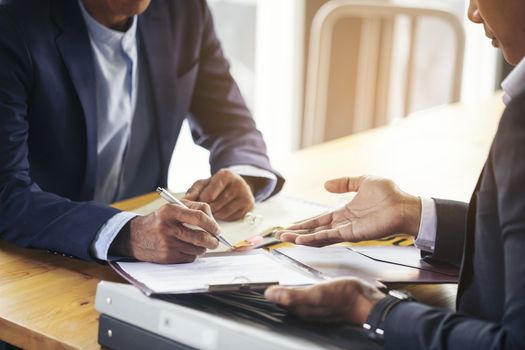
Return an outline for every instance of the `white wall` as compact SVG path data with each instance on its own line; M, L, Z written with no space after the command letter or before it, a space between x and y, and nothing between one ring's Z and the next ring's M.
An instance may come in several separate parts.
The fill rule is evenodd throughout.
M269 154L272 159L282 158L298 147L299 141L300 115L302 107L304 53L304 0L258 0L256 63L255 98L255 117L259 128L263 133L267 142Z

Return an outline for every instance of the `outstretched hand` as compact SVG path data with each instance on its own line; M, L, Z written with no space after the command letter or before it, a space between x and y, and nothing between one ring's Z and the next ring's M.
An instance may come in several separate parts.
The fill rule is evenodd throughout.
M399 233L417 234L419 227L421 212L420 198L408 194L400 190L392 180L367 176L359 177L348 177L331 180L325 183L325 187L329 192L336 193L357 192L356 196L343 207L333 211L291 226L276 233L280 240L302 245L317 246L323 246L345 241L356 242L382 238Z

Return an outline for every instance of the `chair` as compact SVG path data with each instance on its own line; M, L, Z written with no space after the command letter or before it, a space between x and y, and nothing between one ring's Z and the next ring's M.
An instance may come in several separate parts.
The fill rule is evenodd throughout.
M408 115L412 100L413 76L413 67L415 62L416 38L418 23L422 17L435 18L448 25L452 30L455 40L455 53L451 86L450 102L459 102L465 45L465 36L462 21L447 8L435 6L429 7L427 2L423 5L403 5L387 1L331 0L326 3L318 10L313 19L310 36L309 57L307 66L302 145L304 147L325 141L325 131L330 68L332 49L332 38L335 26L340 20L350 18L361 19L361 35L358 47L358 67L356 81L357 86L353 114L353 129L358 131L368 128L386 124L389 94L395 19L402 17L409 19L407 64L404 88L403 115Z

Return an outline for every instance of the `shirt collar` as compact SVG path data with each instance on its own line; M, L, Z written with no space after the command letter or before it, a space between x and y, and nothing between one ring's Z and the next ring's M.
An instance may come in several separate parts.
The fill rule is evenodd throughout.
M503 101L506 106L511 100L514 97L525 87L525 57L518 64L504 80L501 84L504 91Z
M78 0L89 34L93 41L106 44L110 46L118 45L118 43L122 43L122 45L128 45L136 39L137 16L133 16L131 19L131 24L126 32L122 32L111 29L103 25L93 18L85 8L81 0Z

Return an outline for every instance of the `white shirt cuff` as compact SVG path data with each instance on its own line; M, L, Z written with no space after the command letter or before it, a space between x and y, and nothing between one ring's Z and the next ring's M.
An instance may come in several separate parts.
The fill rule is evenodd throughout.
M430 253L434 253L435 246L437 227L437 215L435 203L432 199L428 198L420 197L422 210L420 225L418 233L414 242L415 247L419 249Z
M268 198L273 192L277 184L277 176L269 171L254 166L248 165L234 165L229 167L229 169L238 175L243 176L248 176L262 178L267 180L264 185L259 188L255 189L255 200L258 202L262 201Z
M92 253L98 260L108 261L108 252L111 245L117 235L124 226L128 222L132 219L138 215L130 212L121 212L116 214L107 221L99 230L92 244L91 249Z

